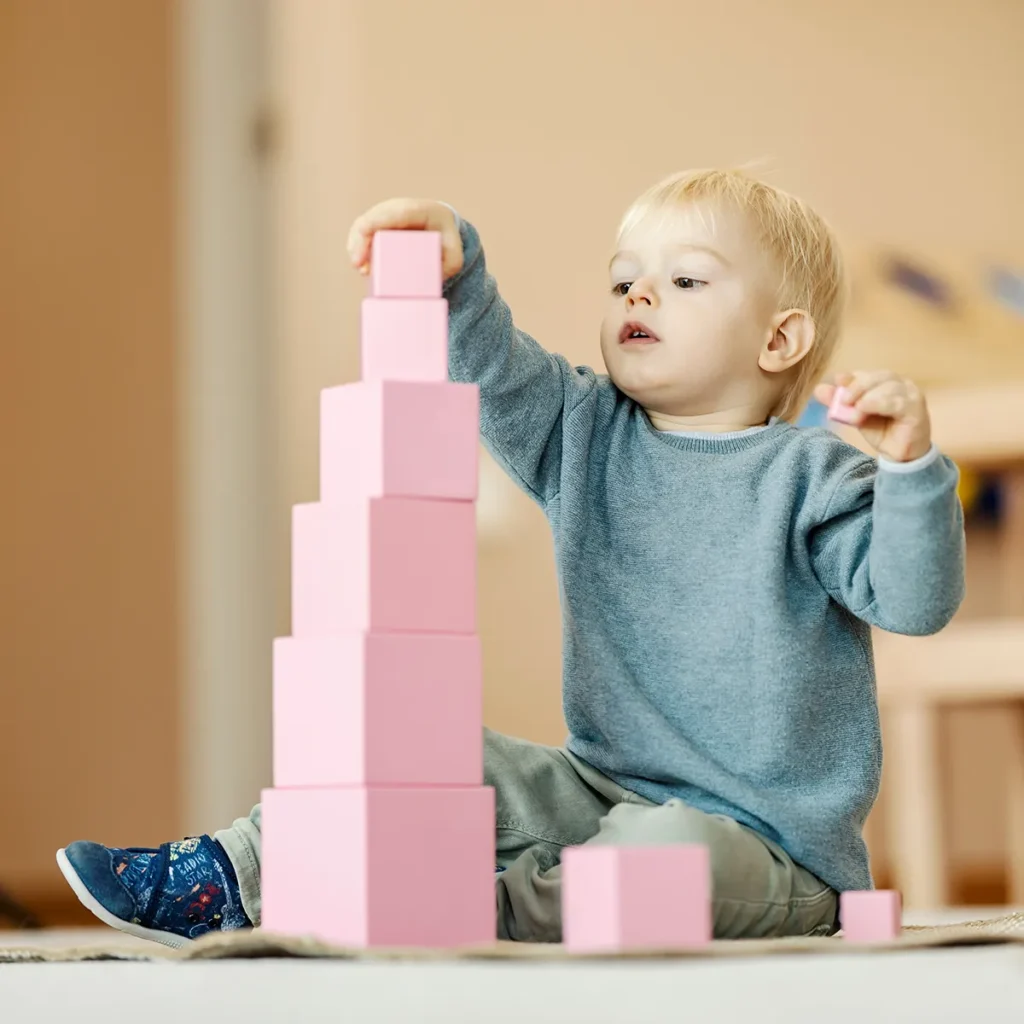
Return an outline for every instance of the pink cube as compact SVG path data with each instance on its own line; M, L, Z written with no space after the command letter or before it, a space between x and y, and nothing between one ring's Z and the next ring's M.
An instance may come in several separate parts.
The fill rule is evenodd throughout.
M372 242L370 292L373 297L387 297L410 298L415 297L436 298L442 295L442 249L440 233L431 231L389 230L375 232Z
M296 505L293 510L292 543L292 633L298 636L332 636L353 632L430 632L472 634L476 632L476 559L475 504L468 502L402 498L372 498L327 504L313 503Z
M562 855L562 895L563 941L568 949L581 952L610 952L641 948L672 949L698 947L709 943L712 935L710 854L706 846L693 844L618 847L589 844L565 849Z
M494 790L486 787L335 787L265 790L262 795L262 927L270 933L313 937L340 945L360 947L383 946L449 947L492 943L496 934L496 907L494 885L495 829Z
M321 501L329 504L355 496L398 496L474 500L477 496L479 436L479 390L475 384L440 382L366 381L325 389L321 394L320 476Z
M863 414L847 401L847 391L839 386L835 391L828 412L829 418L838 422L855 426L860 424L863 420Z
M274 782L277 787L404 784L480 786L483 782L481 653L476 636L390 633L318 637L280 637L274 644L273 731Z
M898 938L902 929L902 902L899 892L887 890L847 891L840 894L840 922L844 939L854 942L884 942Z
M361 367L363 380L433 381L448 381L448 305L446 300L438 298L424 299L368 298L363 300L361 320Z

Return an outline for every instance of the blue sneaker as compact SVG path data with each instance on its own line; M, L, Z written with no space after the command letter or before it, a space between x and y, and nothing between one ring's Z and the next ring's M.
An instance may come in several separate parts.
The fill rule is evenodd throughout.
M209 932L252 927L242 908L236 874L222 846L207 835L164 844L157 849L118 849L90 842L75 842L57 853L58 866L82 904L106 924L125 933L178 948Z

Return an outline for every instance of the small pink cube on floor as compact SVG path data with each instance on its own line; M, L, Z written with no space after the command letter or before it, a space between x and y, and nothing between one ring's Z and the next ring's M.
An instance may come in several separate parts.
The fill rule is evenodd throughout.
M411 786L407 787L324 787L262 791L262 926L267 932L295 936L309 936L346 946L450 947L492 943L497 935L494 878L495 805L492 787Z
M320 440L320 499L328 504L356 496L422 497L472 501L477 498L479 437L479 390L475 384L444 382L403 382L393 381L361 381L328 388L321 391Z
M901 917L902 913L901 895L897 892L888 890L852 891L840 893L840 920L843 936L846 940L856 942L880 942L893 940L900 936L902 925Z
M853 406L847 403L847 393L845 389L840 387L835 390L828 412L829 418L838 422L851 425L858 425L863 419L863 414Z
M613 952L634 949L677 949L699 947L711 942L712 930L710 861L707 846L692 844L616 847L592 844L564 849L562 857L562 894L563 940L567 949L580 952Z
M372 242L370 292L373 297L408 298L439 298L442 294L442 250L440 233L430 231L388 230L375 233Z

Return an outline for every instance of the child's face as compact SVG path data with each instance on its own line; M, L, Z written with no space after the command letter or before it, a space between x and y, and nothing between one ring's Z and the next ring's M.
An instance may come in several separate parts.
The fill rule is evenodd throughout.
M758 363L759 351L772 339L778 306L778 274L739 212L704 205L654 211L623 235L611 264L609 297L601 332L602 351L609 374L619 388L647 409L673 416L702 415L758 404L769 385Z

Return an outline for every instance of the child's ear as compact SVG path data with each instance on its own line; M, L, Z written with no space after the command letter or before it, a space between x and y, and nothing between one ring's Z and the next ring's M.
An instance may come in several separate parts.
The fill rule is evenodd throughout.
M783 372L795 365L807 355L813 345L815 337L815 325L807 311L792 309L777 314L773 321L771 334L761 350L758 362L761 369L771 373Z

